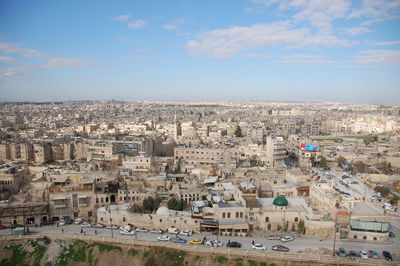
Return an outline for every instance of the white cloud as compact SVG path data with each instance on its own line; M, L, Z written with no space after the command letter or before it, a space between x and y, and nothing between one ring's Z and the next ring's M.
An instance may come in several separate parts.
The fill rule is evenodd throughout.
M354 36L362 34L371 32L371 30L365 27L353 27L355 28L350 28L344 29L344 32L347 34Z
M136 29L141 28L147 25L147 24L144 20L140 19L133 21L128 23L128 27L131 29Z
M45 57L46 55L36 50L24 48L20 47L19 45L14 43L10 43L0 42L0 51L6 52L9 53L16 53L20 54L25 57Z
M318 55L302 54L294 54L290 55L282 56L282 59L319 59L324 57L320 55Z
M58 58L54 57L49 59L44 64L29 65L13 68L4 69L0 74L0 77L5 77L20 76L29 74L35 71L46 69L64 68L66 67L76 69L80 69L88 66L86 64L91 62L85 59L75 58Z
M114 20L123 21L128 20L132 17L131 16L130 14L123 14L121 15L120 15L114 18Z
M205 55L211 57L223 58L232 56L239 52L252 48L279 45L284 45L289 48L309 46L323 46L327 47L338 46L347 46L351 44L348 41L339 39L331 35L312 35L309 29L305 28L295 28L288 22L277 22L268 24L257 24L250 26L236 26L224 29L217 29L200 34L196 40L190 40L185 46L194 54Z
M361 52L353 58L354 63L363 64L373 65L394 64L400 64L400 50L367 50Z
M389 19L398 18L400 13L400 0L363 0L361 8L355 8L350 14L347 18L381 18L378 20L376 22Z
M381 46L392 45L400 45L400 40L397 40L395 41L380 42L376 42L373 44Z
M0 54L0 62L3 63L12 63L16 61L12 58L7 56L1 56Z
M268 58L268 56L264 54L260 53L248 53L250 54L245 54L241 56L244 58Z
M162 26L164 27L163 28L167 29L168 30L173 30L177 29L177 26L173 24L166 24Z

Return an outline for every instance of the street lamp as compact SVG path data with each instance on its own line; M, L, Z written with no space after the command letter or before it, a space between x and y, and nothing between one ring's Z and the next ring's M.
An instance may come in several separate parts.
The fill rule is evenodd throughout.
M111 205L109 205L109 212L110 222L111 236L113 239L113 228L112 224L111 209Z

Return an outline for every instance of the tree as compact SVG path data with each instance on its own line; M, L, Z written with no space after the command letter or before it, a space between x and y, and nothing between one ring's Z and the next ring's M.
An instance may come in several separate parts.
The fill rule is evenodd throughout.
M362 173L366 172L367 168L367 164L363 161L359 161L361 160L357 161L353 163L353 167L356 171L358 173Z
M292 226L291 231L294 232L296 231L295 225L293 223Z
M387 197L389 195L390 191L391 190L387 187L383 186L377 186L373 189L377 192L380 192L382 197Z
M304 233L305 225L304 221L301 219L298 224L297 231L298 234L302 234Z
M286 232L287 232L289 227L288 221L284 224L283 231Z
M175 198L171 198L168 202L167 204L168 208L174 210L181 211L186 208L186 202L181 200L182 201L179 201Z
M149 212L151 213L157 210L160 204L160 200L158 199L154 199L153 197L149 196L143 200L143 209L145 212Z
M323 168L327 167L327 161L325 157L323 156L322 156L319 163L320 167L325 167Z
M270 231L271 229L271 223L268 223L267 229Z
M243 137L241 127L238 125L236 128L235 132L234 133L235 136L238 137Z
M344 157L340 155L341 156L338 156L336 160L337 160L337 163L339 167L341 167L345 164L346 160L345 157Z

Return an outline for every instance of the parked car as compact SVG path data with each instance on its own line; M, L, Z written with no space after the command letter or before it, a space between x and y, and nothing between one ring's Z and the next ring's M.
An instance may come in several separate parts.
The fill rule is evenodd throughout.
M41 225L44 226L54 225L54 222L52 221L45 221L44 223L43 221Z
M389 237L395 238L394 237L396 236L391 230L389 233Z
M170 241L170 236L166 235L162 235L158 237L157 240L160 241Z
M96 224L95 225L94 223L93 228L104 228L105 226L105 225L98 223Z
M282 238L278 235L271 235L266 238L269 240L279 240Z
M289 250L289 248L285 246L281 245L274 245L272 248L273 251L277 251L288 252Z
M81 227L85 228L89 228L93 226L91 224L87 222L83 222L81 225Z
M207 242L206 240L206 245L208 246L217 247L221 247L223 246L223 242L218 240L208 240Z
M84 221L80 218L76 218L74 221L75 224L80 224Z
M203 244L203 240L199 239L194 239L190 241L190 244L195 245L202 245Z
M59 226L63 226L67 224L66 223L65 220L60 220L59 222Z
M169 229L168 227L168 233L174 234L178 234L179 232L179 230L178 229L174 227L170 227Z
M393 259L393 258L390 252L386 251L383 251L382 254L387 261L392 261Z
M14 229L18 227L24 227L24 225L18 224L13 224L12 223L11 228Z
M178 234L185 236L191 236L193 234L191 230L183 230Z
M357 259L357 255L356 251L352 250L351 250L349 254L349 255L352 260L356 260Z
M226 247L237 248L241 248L242 244L241 246L241 243L234 241L230 242L229 241L226 245Z
M7 227L3 225L0 224L0 230L4 230L8 228Z
M287 242L292 241L295 239L291 236L285 236L280 239L282 242Z
M188 241L179 237L174 237L176 238L171 238L170 241L177 243L185 243Z
M107 229L119 229L119 226L114 224L107 226Z
M370 257L375 259L379 258L379 255L377 251L373 250L369 250L369 252L368 252Z
M252 243L252 248L256 250L266 250L266 248L263 244L259 243L254 243L253 245Z
M120 234L125 235L135 235L136 234L135 231L121 230L120 229Z
M339 256L341 257L345 257L346 255L345 249L343 248L339 248L338 253Z
M143 228L137 228L136 231L138 232L142 232L146 233L149 231L147 229Z
M362 259L368 259L368 255L366 251L365 250L361 250L360 249L359 254Z
M122 226L118 229L126 231L131 231L132 229L133 228L129 225L124 225L126 226Z
M156 234L162 234L163 232L163 230L159 229L153 229L152 228L151 233Z

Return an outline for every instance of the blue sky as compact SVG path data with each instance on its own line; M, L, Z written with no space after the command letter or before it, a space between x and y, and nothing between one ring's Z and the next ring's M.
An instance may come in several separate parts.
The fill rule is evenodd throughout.
M0 0L0 101L40 101L89 99L152 100L211 100L332 101L363 103L400 104L400 0L280 0L146 1L113 1L91 0L80 1Z

